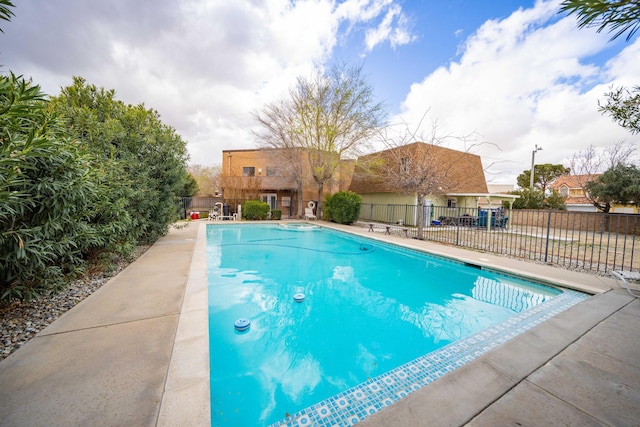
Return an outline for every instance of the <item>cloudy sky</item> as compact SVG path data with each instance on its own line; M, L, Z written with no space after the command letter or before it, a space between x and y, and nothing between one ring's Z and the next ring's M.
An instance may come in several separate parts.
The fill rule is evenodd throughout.
M640 85L640 37L609 41L609 35L576 28L575 18L558 15L558 1L472 0L115 0L108 2L77 0L16 0L12 22L0 22L0 63L3 69L32 78L48 94L55 95L76 76L84 77L89 83L116 91L118 99L131 104L143 103L154 110L187 141L192 163L205 165L220 164L222 150L256 147L250 130L255 127L251 114L285 93L297 77L342 60L361 65L378 98L386 104L392 123L407 123L415 131L421 122L426 136L436 121L441 135L476 134L475 143L450 140L445 146L481 154L489 183L515 184L515 177L530 166L531 154L536 144L544 149L536 153L536 163L564 163L572 155L592 145L601 149L621 141L638 144L640 140L597 112L598 102L611 87Z

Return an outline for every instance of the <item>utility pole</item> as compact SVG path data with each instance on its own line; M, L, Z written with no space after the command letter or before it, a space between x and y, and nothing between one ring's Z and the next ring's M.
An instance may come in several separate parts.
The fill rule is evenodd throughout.
M542 151L542 147L538 147L536 143L535 148L532 152L531 170L530 177L530 187L533 192L534 175L535 155L537 151Z

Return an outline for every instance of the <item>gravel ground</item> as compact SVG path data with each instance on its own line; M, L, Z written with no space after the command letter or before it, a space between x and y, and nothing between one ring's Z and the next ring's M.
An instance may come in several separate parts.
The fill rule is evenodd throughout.
M4 359L30 340L39 332L54 321L60 316L97 290L111 278L126 267L146 251L151 246L139 246L128 259L122 259L116 263L116 268L108 274L95 275L81 279L69 284L66 288L55 294L48 294L27 302L21 302L15 301L5 305L0 305L0 360Z

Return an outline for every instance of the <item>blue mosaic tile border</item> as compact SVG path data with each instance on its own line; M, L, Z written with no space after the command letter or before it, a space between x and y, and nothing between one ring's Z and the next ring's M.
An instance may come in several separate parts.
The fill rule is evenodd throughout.
M586 299L589 295L566 289L563 293L539 305L517 315L501 323L450 344L438 350L420 357L401 366L291 415L291 416L273 424L269 427L307 427L350 426L356 423L429 384L448 373L552 317Z

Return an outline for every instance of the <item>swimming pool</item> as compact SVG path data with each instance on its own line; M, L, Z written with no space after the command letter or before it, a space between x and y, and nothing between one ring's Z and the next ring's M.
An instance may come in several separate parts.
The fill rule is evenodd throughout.
M212 425L313 425L352 424L433 380L578 300L581 294L559 290L394 246L321 228L311 231L276 226L216 225L208 227L209 307ZM234 330L234 322L242 317L252 321L247 331ZM295 294L305 294L304 301L299 303L293 299Z

